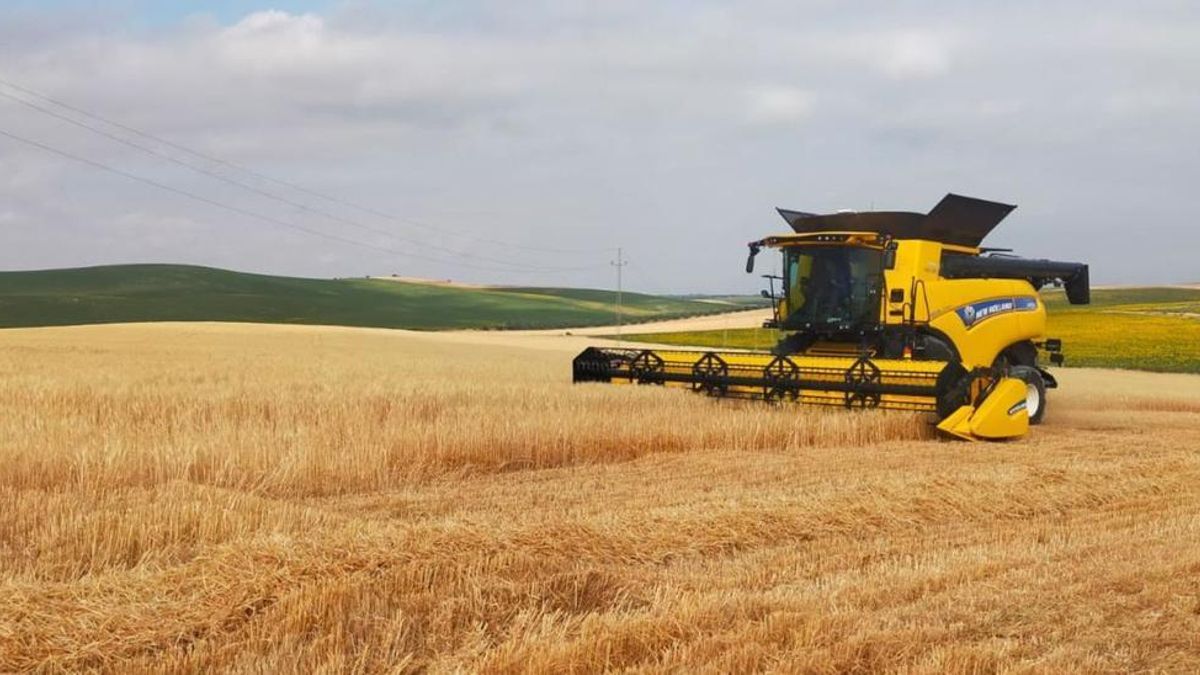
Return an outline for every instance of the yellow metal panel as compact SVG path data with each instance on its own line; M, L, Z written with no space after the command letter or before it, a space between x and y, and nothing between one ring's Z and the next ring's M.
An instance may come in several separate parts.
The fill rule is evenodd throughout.
M962 406L938 424L938 429L954 436L969 440L1002 440L1022 437L1028 433L1029 419L1026 404L1026 384L1017 378L1002 378L977 408L967 405Z
M930 297L934 310L930 326L944 334L954 342L965 367L990 366L1000 352L1009 346L1025 340L1040 340L1044 338L1046 318L1044 305L1030 284L1023 280L981 279L940 280L935 284L930 284ZM978 322L968 327L956 312L960 308L975 303L1016 298L1034 298L1037 302L1034 310L1006 312Z

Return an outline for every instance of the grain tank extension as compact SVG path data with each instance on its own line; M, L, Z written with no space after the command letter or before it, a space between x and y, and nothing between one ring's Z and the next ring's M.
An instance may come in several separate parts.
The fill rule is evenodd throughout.
M752 273L756 256L768 248L781 252L783 275L770 277L774 317L766 325L780 329L782 338L772 352L667 350L589 347L573 360L574 382L633 383L685 387L713 396L841 406L926 411L935 416L941 432L964 439L1005 439L1023 436L1046 412L1046 390L1058 387L1046 364L1062 364L1062 341L1045 336L1046 310L1038 291L1048 284L1061 285L1070 304L1089 303L1088 265L1017 257L1004 250L983 248L982 240L1016 207L949 193L929 214L905 212L843 212L825 215L778 210L794 232L750 242L746 270Z

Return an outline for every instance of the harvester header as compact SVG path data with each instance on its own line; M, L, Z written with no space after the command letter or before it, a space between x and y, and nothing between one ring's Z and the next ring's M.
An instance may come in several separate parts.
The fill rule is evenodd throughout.
M949 194L927 214L908 212L844 212L822 215L778 209L793 231L750 242L746 271L753 272L755 256L767 247L781 252L783 275L768 275L774 317L765 324L780 330L782 338L771 352L709 351L588 348L574 360L574 380L682 386L714 396L832 405L926 411L936 416L939 430L966 439L1017 438L1044 418L1047 391L1058 383L1042 362L1062 363L1061 341L1045 336L1045 307L1038 290L1049 284L1064 285L1069 303L1089 303L1088 268L1086 264L1019 258L1002 249L981 248L982 241L1015 207L1011 205Z

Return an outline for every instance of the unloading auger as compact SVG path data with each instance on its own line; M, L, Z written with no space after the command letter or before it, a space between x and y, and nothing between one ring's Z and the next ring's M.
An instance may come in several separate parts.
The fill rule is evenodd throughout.
M750 242L746 271L753 272L755 257L766 247L782 251L783 275L768 277L775 316L764 325L781 329L783 337L771 352L672 350L589 347L573 360L573 381L647 384L684 387L713 396L841 406L919 411L935 414L940 431L966 440L1022 437L1046 412L1046 390L1058 387L1055 378L1041 365L1040 354L1056 366L1063 362L1060 340L1045 337L1046 310L1037 290L1048 284L1063 285L1070 304L1088 304L1090 297L1088 265L1015 257L1006 249L981 248L982 241L1016 206L949 194L927 214L907 212L842 212L825 215L778 210L795 232Z

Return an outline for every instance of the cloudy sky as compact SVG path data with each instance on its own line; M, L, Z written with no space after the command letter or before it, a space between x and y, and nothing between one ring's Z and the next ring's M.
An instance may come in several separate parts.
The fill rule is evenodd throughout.
M195 2L19 0L0 4L0 269L24 269L129 262L177 262L308 276L388 274L545 285L612 286L614 247L626 250L628 286L655 292L755 292L760 281L741 272L746 241L787 228L772 208L926 210L949 191L1020 205L987 242L1029 255L1090 262L1096 283L1200 282L1200 233L1189 200L1200 179L1200 11L1194 2L925 3L761 2L335 2Z

